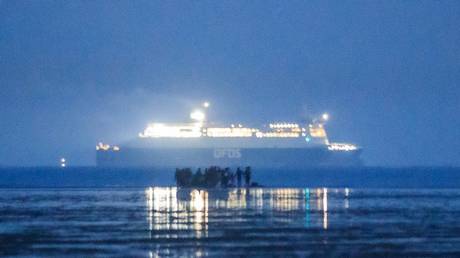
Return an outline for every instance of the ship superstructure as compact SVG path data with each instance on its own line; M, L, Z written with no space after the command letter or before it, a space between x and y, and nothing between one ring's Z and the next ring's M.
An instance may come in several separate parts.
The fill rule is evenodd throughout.
M275 122L259 127L248 127L238 123L225 126L217 126L206 121L206 114L199 109L190 114L191 122L174 124L160 123L151 123L138 136L136 140L120 145L113 146L99 142L96 148L97 152L97 165L105 166L132 167L136 166L159 167L174 167L241 166L297 168L316 166L332 166L359 165L361 161L359 157L361 149L354 144L329 142L325 127L325 123L329 117L326 113L318 119L314 119L308 123L286 122ZM210 105L205 103L205 108Z

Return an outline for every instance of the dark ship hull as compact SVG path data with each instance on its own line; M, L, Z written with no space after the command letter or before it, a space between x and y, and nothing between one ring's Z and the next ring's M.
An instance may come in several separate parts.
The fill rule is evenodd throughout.
M325 147L318 147L314 148L123 148L118 151L97 151L97 165L104 167L149 167L168 168L191 167L203 167L216 166L227 167L250 166L256 168L280 168L293 169L323 166L360 166L362 163L360 157L361 149L349 151L332 151Z

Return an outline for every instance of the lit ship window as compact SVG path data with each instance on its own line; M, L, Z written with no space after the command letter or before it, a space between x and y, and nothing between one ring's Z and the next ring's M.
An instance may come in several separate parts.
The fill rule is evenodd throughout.
M317 138L322 138L326 137L326 133L324 129L325 128L319 127L310 127L309 130L311 136Z
M273 128L280 129L295 128L299 128L299 125L295 123L273 123L268 125L270 126L268 127Z
M154 123L149 125L144 131L144 132L139 135L142 138L146 138L150 137L155 138L161 137L184 138L196 138L202 136L201 129L201 124L199 123L188 124L178 125L167 125L158 123Z
M350 151L357 150L357 147L355 145L346 143L332 143L328 145L328 149L332 151Z
M231 128L207 128L207 136L210 137L252 137L253 135L254 129L250 128L245 128L241 127L237 128L233 127Z
M256 136L261 138L263 137L272 138L280 137L278 138L295 138L300 136L300 134L295 132L262 132Z
M100 141L96 147L96 150L102 150L106 151L110 149L110 145L106 144L104 144L101 142Z

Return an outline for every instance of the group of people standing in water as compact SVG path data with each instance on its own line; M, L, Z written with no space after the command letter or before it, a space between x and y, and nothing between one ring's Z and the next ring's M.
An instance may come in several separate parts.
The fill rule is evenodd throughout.
M258 185L255 183L251 183L251 167L245 167L244 172L239 166L235 172L231 171L230 168L222 168L215 166L207 168L202 172L201 168L198 168L194 174L190 168L184 168L182 169L176 168L175 177L177 187L242 187L248 187Z

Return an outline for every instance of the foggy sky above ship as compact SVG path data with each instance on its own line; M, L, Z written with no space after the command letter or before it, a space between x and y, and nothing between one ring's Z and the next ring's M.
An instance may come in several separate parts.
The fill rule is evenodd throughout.
M367 165L399 166L422 165L460 165L460 88L460 1L169 1L2 1L0 8L0 165L58 165L59 157L66 157L69 165L95 165L95 146L98 141L118 143L136 136L149 121L186 121L190 110L207 100L211 102L210 120L257 124L274 120L298 121L306 113L312 115L327 112L332 116L327 126L330 140L352 142L364 147L363 158Z

